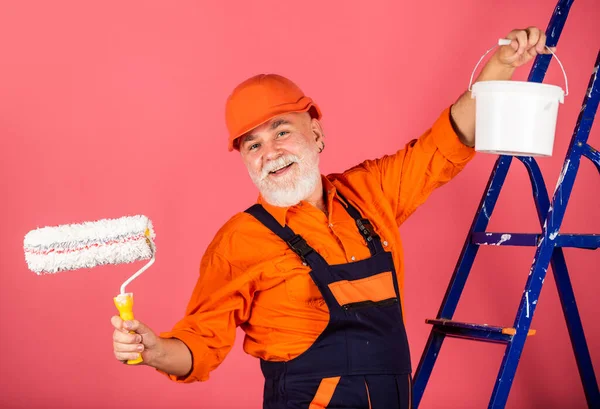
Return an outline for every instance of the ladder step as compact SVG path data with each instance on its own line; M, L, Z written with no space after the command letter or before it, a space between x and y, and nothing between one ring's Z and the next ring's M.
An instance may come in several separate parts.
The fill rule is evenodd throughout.
M471 243L477 245L488 245L497 246L501 245L520 246L536 246L542 234L528 233L503 233L481 232L474 232L471 236ZM600 234L557 234L553 236L556 247L570 247L588 249L596 249L600 247Z
M447 336L452 337L496 343L506 343L510 342L516 333L516 329L511 327L506 327L492 326L485 324L477 324L460 322L444 319L426 319L425 322L434 326L434 330L438 332L443 333ZM529 329L528 336L534 335L537 330Z

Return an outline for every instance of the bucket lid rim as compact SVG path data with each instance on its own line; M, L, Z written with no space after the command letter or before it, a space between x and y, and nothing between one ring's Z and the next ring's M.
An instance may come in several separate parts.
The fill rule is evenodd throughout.
M565 90L558 85L528 81L501 80L489 80L485 81L479 81L473 84L472 89L491 86L495 88L502 86L508 85L515 88L519 87L524 88L528 87L533 88L543 88L555 90L560 90L564 95Z

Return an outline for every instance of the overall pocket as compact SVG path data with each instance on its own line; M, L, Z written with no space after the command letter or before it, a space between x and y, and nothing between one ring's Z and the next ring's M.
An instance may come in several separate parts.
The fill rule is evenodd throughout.
M376 306L388 306L398 303L396 292L394 286L392 272L388 271L364 278L353 280L342 280L329 284L329 288L339 305L346 310Z

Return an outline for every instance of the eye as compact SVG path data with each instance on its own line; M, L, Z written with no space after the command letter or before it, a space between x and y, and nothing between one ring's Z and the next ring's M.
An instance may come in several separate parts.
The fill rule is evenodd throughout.
M282 137L289 133L290 132L285 131L281 131L277 133L277 137L280 138L278 137Z
M258 147L261 145L257 143L253 143L255 144L251 144L248 149L250 151L258 149Z

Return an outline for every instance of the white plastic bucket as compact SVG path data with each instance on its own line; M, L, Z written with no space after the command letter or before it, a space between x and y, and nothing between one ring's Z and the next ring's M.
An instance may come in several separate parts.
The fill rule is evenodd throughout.
M552 156L559 103L564 103L564 96L568 95L567 77L561 62L557 59L565 77L566 93L558 86L534 82L512 81L480 81L468 87L476 101L476 118L475 151L502 155L521 156ZM476 69L483 58L494 46L484 54L475 68L471 77L471 83ZM510 40L500 39L499 45L510 44Z

